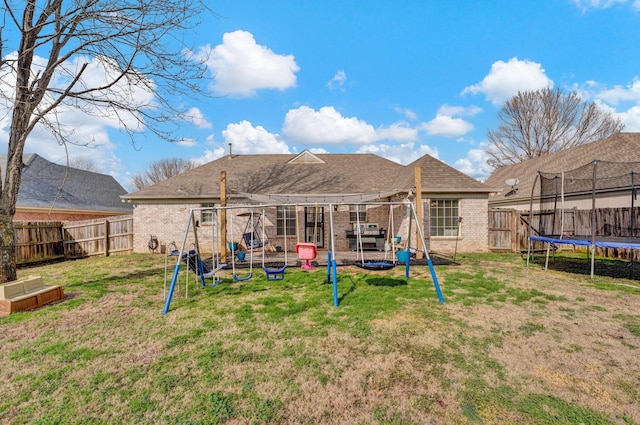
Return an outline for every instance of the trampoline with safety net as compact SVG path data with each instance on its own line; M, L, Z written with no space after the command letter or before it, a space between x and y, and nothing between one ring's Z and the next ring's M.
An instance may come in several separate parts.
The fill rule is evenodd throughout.
M542 243L546 248L545 270L548 265L550 251L559 245L570 245L578 247L586 247L590 261L590 275L594 276L596 253L600 250L640 250L640 231L638 227L638 216L640 212L636 206L639 162L616 162L595 160L585 165L571 170L559 172L538 172L531 192L527 260L527 266L532 257L535 243ZM534 215L534 202L539 208Z

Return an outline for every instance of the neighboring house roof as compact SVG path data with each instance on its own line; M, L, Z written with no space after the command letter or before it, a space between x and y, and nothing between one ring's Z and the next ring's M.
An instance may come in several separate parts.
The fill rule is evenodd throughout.
M244 194L283 195L371 194L407 191L415 186L414 173L415 165L423 168L422 179L424 192L440 193L445 192L469 192L488 193L492 191L483 184L439 161L427 155L407 166L402 165L373 154L313 154L307 151L296 154L228 155L123 197L132 201L155 200L192 200L218 198L220 190L220 171L226 171L228 195L240 197Z
M577 146L540 157L530 159L517 164L501 167L495 170L485 183L491 187L502 188L497 193L490 195L489 200L490 205L509 204L520 202L529 201L536 176L538 172L558 173L572 170L596 160L603 161L633 162L640 161L640 133L619 133L610 137L586 144ZM510 179L517 179L518 183L513 187L505 183Z
M127 192L112 176L78 169L52 163L36 154L25 154L23 158L24 164L17 203L17 208L47 208L57 210L66 210L106 212L113 212L128 214L132 212L132 206L122 202L120 197ZM6 164L6 155L0 155L0 164ZM4 181L5 167L2 167L2 177Z

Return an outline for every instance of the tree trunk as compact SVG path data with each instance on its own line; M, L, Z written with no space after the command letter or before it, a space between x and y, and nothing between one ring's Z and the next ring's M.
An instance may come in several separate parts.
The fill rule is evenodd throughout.
M17 271L15 257L14 234L13 216L12 215L0 213L0 283L2 283L17 280Z

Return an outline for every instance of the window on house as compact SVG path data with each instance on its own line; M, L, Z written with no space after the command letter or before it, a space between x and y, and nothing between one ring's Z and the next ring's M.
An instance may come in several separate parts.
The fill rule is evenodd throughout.
M201 224L212 224L213 222L213 209L204 209L202 211L201 209L201 214L200 221L201 219ZM201 204L202 209L203 208L212 208L216 205L212 203Z
M295 206L282 206L277 208L277 236L285 236L285 224L286 226L286 236L296 236L296 213Z
M459 200L455 199L432 199L430 203L430 230L432 236L458 236L459 216Z
M367 220L367 215L366 206L364 205L350 205L350 218L349 218L351 222L357 222L359 218L360 223L361 222L366 222Z

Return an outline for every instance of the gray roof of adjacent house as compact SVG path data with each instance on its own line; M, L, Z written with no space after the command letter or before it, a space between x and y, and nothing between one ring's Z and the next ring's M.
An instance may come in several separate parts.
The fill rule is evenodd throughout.
M220 171L226 171L228 197L244 197L248 194L271 195L292 195L302 200L306 195L312 198L325 195L358 194L389 196L389 193L407 192L415 186L414 173L415 165L422 168L422 187L424 193L453 193L468 192L487 193L491 191L482 183L427 155L409 165L405 166L373 154L313 154L307 151L297 154L229 155L123 197L135 201L151 200L156 201L218 199L220 191Z
M132 212L132 206L122 202L120 197L127 192L112 176L78 169L56 164L49 161L36 154L25 154L23 157L24 165L20 187L18 195L17 208L51 208L57 210L74 210L104 212L113 212L128 214ZM0 164L6 164L6 155L0 155ZM5 168L3 165L2 170L2 178L4 182Z
M610 137L543 156L527 160L517 164L501 167L495 170L485 183L489 186L502 189L489 197L489 203L494 205L528 201L538 172L551 173L559 173L572 170L596 160L603 161L632 162L640 161L640 133L619 133ZM511 179L517 179L518 183L513 187L506 182Z

